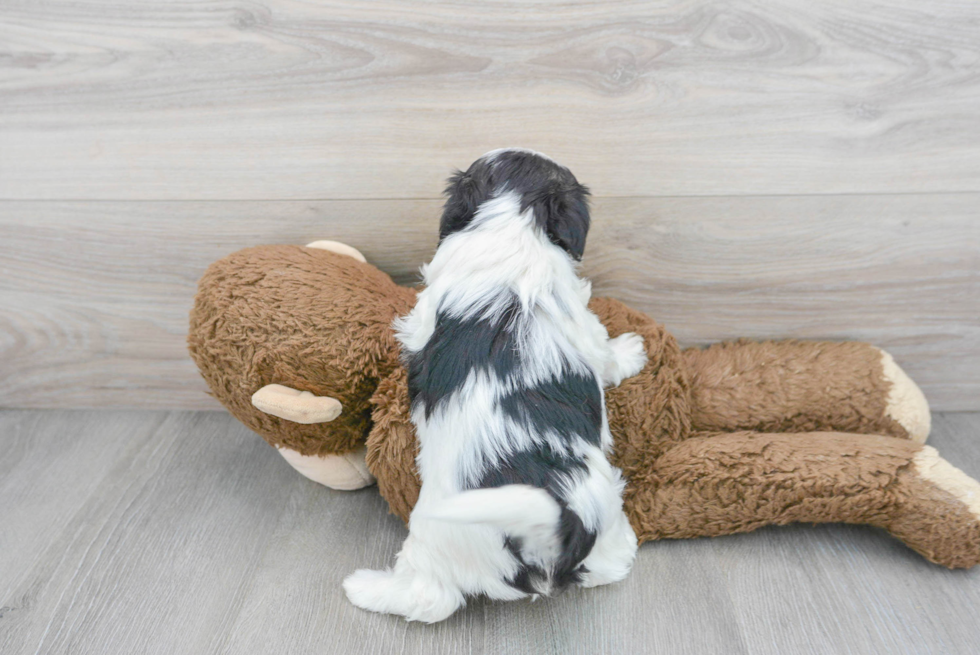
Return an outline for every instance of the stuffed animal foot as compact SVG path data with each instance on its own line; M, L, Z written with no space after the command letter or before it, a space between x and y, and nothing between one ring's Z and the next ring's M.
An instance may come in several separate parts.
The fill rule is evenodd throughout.
M883 350L877 349L881 355L882 376L890 383L886 404L885 415L897 422L907 431L911 440L917 443L925 443L931 429L931 415L928 403L922 391L896 363L891 355Z
M894 518L884 527L932 562L952 568L968 568L980 563L980 484L942 458L934 448L923 446L913 457L911 466L900 475L902 501Z

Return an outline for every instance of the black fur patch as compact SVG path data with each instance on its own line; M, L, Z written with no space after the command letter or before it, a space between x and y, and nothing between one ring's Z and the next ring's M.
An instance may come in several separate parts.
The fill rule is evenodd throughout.
M602 413L602 396L596 379L591 375L565 372L560 379L553 378L530 389L522 389L503 398L500 403L504 414L519 424L525 425L534 433L541 434L547 431L553 431L566 438L577 435L592 445L599 446L601 439Z
M494 191L490 166L485 160L481 159L473 163L465 172L457 170L449 179L444 193L447 197L440 223L440 241L450 235L466 228L472 220L480 205L491 198Z
M591 551L597 538L597 534L586 529L579 516L562 504L559 526L559 535L561 542L561 553L555 565L552 578L552 585L556 591L581 581L585 569L581 564Z
M435 330L423 349L407 358L409 398L414 407L416 401L425 403L426 419L430 416L440 402L448 398L461 387L471 372L476 369L495 373L500 379L509 376L519 364L519 354L516 341L517 317L520 311L519 301L514 296L493 319L483 318L459 319L448 316L442 312L437 313Z
M449 179L445 192L447 199L440 225L440 240L467 227L481 204L503 192L515 191L521 196L521 212L533 207L536 222L550 240L578 260L582 258L590 222L588 203L589 190L580 184L569 170L551 160L531 152L521 151L502 151L489 160L482 158L473 163L466 172L458 171Z
M515 484L529 485L543 489L561 502L562 484L576 473L586 472L587 464L581 459L557 452L546 444L542 444L533 451L522 451L511 454L503 461L491 467L473 488L489 488Z
M562 485L576 473L587 472L587 465L581 459L555 452L551 447L544 445L532 452L517 452L487 472L476 486L478 488L497 487L513 484L525 484L544 489L555 499L561 509L558 533L562 549L551 575L552 591L559 591L570 585L581 581L583 570L581 563L591 550L597 537L596 533L587 530L578 515L568 508L562 496ZM535 586L535 581L545 582L546 574L540 567L526 564L521 553L522 540L506 537L504 544L517 560L519 565L518 571L514 578L507 581L510 585L526 593L540 593L541 585Z
M522 551L523 544L521 539L507 536L504 540L504 546L515 558L519 565L518 571L513 578L506 581L509 585L525 593L532 594L540 593L540 588L535 586L534 582L538 580L542 581L546 580L546 572L539 566L525 562Z

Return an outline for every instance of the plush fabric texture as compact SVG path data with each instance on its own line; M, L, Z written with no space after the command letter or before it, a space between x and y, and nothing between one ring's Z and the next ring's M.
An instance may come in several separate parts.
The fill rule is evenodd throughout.
M371 401L374 406L374 424L367 439L367 465L378 480L379 491L388 503L390 511L406 522L418 498L421 482L416 465L416 458L418 454L418 443L410 416L407 369L400 367L381 382Z
M644 482L634 481L628 491L627 510L640 540L710 536L750 531L768 524L839 522L868 524L884 528L930 560L953 568L976 565L980 548L980 520L958 499L918 474L911 462L923 446L907 441L884 436L828 432L791 434L739 433L697 433L662 456Z
M942 460L934 450L911 441L908 432L885 412L891 384L882 371L882 352L866 344L787 341L758 343L741 341L682 351L665 327L614 299L598 298L589 303L613 337L632 330L643 336L649 360L642 372L606 393L607 412L614 441L613 461L626 476L625 509L640 541L728 534L789 522L846 522L882 527L930 560L949 567L970 567L980 562L980 516L972 499L980 498L980 484ZM286 446L306 455L347 453L367 444L367 464L391 510L406 521L417 499L420 485L415 463L417 442L409 416L407 379L390 326L394 317L406 314L415 302L415 290L400 287L373 266L332 252L289 246L269 246L244 250L213 264L202 279L191 317L190 350L215 396L238 418L275 446ZM249 401L256 389L274 383L338 399L344 407L340 417L326 424L300 425L261 413Z
M416 291L395 285L391 278L371 265L329 251L286 245L257 247L240 251L211 265L201 280L190 318L189 349L212 393L234 416L275 446L285 446L306 455L339 454L354 451L362 444L371 424L369 400L381 379L399 367L398 348L390 328L392 320L413 307ZM272 382L341 401L343 413L331 423L301 425L263 413L251 405L252 393Z
M840 342L770 341L757 343L741 340L736 342L715 344L703 350L689 349L684 354L693 385L692 418L694 429L705 431L752 430L766 432L791 432L812 431L831 426L840 431L909 437L908 431L885 413L890 384L883 374L881 351L860 342ZM745 407L758 407L757 411L746 413ZM793 375L794 371L805 372L805 375Z

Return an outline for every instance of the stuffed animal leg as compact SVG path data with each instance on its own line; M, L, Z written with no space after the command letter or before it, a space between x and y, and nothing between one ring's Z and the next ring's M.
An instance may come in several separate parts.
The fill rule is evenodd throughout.
M640 541L719 535L750 531L769 524L841 522L880 526L931 561L952 568L964 568L980 563L980 484L941 458L934 448L887 436L838 433L771 434L752 432L729 433L698 433L662 454L645 480L631 480L624 505Z
M791 341L743 342L719 343L705 349L689 349L684 352L691 387L692 429L702 431L721 431L750 430L769 432L833 431L888 435L924 443L930 431L930 410L924 395L886 352L861 342L811 342Z

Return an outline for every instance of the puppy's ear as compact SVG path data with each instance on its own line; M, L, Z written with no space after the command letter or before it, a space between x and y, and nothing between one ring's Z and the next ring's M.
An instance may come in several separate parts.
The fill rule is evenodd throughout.
M474 171L473 167L465 172L457 170L449 179L444 193L447 197L440 225L440 241L448 236L465 228L472 220L479 206L487 199L488 191L487 181L481 171Z
M534 210L536 222L540 225L550 240L568 253L576 260L582 259L590 223L588 200L590 193L587 187L576 182L572 183L553 181L544 188L541 194L530 203Z

